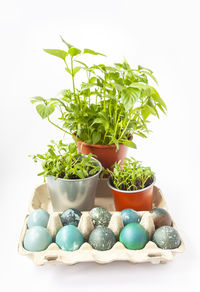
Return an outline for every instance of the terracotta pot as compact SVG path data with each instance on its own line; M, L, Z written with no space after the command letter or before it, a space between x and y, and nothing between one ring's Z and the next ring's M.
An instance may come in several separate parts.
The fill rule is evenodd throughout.
M120 211L124 209L129 208L133 209L137 211L148 211L152 210L153 192L153 186L155 182L155 176L153 182L153 183L147 187L143 189L134 191L125 191L119 190L114 187L113 186L111 182L111 178L108 179L108 186L111 188L114 201L115 205L116 211Z
M108 168L111 169L112 165L117 161L121 160L121 163L119 164L123 164L125 158L128 150L128 147L123 144L120 144L119 149L116 153L116 147L113 143L113 145L108 145L90 144L86 143L79 140L78 139L77 145L78 151L84 154L94 153L92 154L96 155L96 157L101 163L104 168Z

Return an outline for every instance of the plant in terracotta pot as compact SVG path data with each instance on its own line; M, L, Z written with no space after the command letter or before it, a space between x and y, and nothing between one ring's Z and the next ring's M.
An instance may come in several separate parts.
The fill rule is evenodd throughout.
M155 176L150 167L146 167L142 166L140 162L131 157L132 158L125 158L124 164L120 166L119 162L115 162L113 171L108 170L111 176L108 181L108 185L112 190L112 192L115 204L116 210L120 211L127 208L131 208L137 211L152 210L153 186L155 182Z
M75 208L79 210L90 210L94 205L95 194L99 176L102 169L101 163L90 154L86 155L78 152L75 143L65 144L61 141L57 144L52 140L52 144L48 145L48 151L44 154L38 154L32 156L35 162L40 161L43 169L43 171L37 175L43 175L46 180L54 211L63 211L69 208Z
M110 168L115 162L120 160L122 164L128 147L136 148L136 144L133 141L136 134L144 138L149 132L149 117L153 115L159 118L159 111L166 112L166 105L155 88L149 82L152 80L157 82L151 70L140 66L136 68L132 68L125 59L122 63L116 63L113 65L97 64L91 66L82 61L84 56L88 54L96 56L102 54L89 49L79 50L62 39L67 49L65 50L59 50L45 49L45 52L62 59L67 73L70 77L72 82L72 88L67 89L62 91L57 97L48 99L39 96L32 98L32 103L36 103L36 110L43 119L48 119L49 122L61 130L77 138L78 150L85 154L94 153L105 168ZM76 86L75 77L82 71L84 76L80 86Z

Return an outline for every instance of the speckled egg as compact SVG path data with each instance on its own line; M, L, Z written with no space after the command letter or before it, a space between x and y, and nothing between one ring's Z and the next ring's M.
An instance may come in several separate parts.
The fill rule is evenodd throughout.
M70 208L70 209L65 210L60 217L61 221L63 225L63 226L68 225L73 225L77 227L79 223L80 219L82 215L82 214L79 210L74 208Z
M111 249L116 242L116 239L114 234L112 230L104 226L97 226L91 233L89 237L89 243L94 249L98 250L103 251Z
M159 247L163 249L174 249L179 247L181 243L181 241L180 237L178 233L173 227L169 226L163 226L159 228L158 228L153 235L152 241Z
M73 225L66 225L59 230L56 236L56 243L62 250L69 251L74 251L80 248L80 246L84 243L84 239L82 234L79 230L78 228Z
M154 208L150 213L152 214L154 223L156 229L162 226L170 226L172 225L172 221L170 215L165 209L161 208Z
M28 228L30 228L34 226L38 226L47 227L48 222L49 218L49 213L42 209L37 209L35 210L30 214L28 219L27 222Z
M120 233L119 241L128 249L134 250L138 250L144 248L144 247L148 241L148 234L146 230L145 230L143 226L137 223L129 223L124 227Z
M106 226L106 228L109 224L111 218L111 214L104 208L100 207L96 207L94 208L90 211L90 215L93 223L95 225L93 226L97 226L99 225Z
M29 251L37 252L45 250L52 242L52 237L50 233L49 233L47 229L41 226L34 226L27 230L27 231L25 235L24 242L24 248Z
M124 226L130 223L134 223L132 222L139 223L141 220L141 218L135 210L131 209L125 209L121 211L121 215L123 222Z

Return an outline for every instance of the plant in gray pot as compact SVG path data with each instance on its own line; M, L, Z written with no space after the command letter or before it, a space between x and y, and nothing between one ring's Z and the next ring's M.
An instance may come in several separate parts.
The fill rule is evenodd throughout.
M57 144L53 141L48 147L47 153L43 154L32 155L34 162L41 161L43 170L44 171L37 175L43 175L46 180L54 211L63 211L69 208L75 208L79 210L90 210L94 206L94 202L96 189L98 183L99 175L102 169L101 163L90 154L84 155L78 152L75 143L65 144L61 141Z

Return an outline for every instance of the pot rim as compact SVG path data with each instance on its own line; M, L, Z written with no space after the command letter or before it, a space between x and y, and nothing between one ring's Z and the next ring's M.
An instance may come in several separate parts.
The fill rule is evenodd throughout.
M153 177L153 182L148 186L144 188L143 189L130 191L120 190L112 186L110 182L111 176L109 177L107 181L108 187L110 187L112 190L125 194L137 193L142 192L150 188L155 184L156 180L156 178L154 174Z
M93 157L90 158L94 160L99 164L100 168L100 170L95 174L89 177L82 179L70 179L58 178L54 180L56 181L75 182L79 182L89 180L97 176L99 176L100 172L101 174L102 168L102 163L101 165L100 161ZM52 175L48 175L50 176L47 176L47 179L51 177L51 178L55 178L56 177Z
M107 144L106 145L98 144L90 144L86 142L84 142L80 140L78 140L77 143L79 143L83 145L87 145L92 148L116 148L116 145L114 144L109 144L111 145ZM134 139L133 138L132 134L131 137L128 139L130 140ZM122 143L119 144L122 145L127 146ZM75 140L74 136L73 139Z

